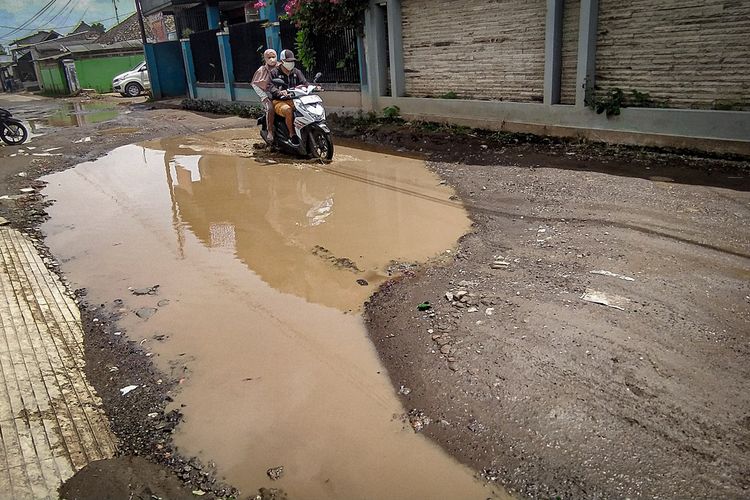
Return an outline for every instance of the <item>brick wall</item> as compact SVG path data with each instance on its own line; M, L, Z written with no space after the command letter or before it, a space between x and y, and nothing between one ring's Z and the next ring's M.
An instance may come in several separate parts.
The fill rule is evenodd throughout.
M627 92L633 89L644 92L674 108L724 108L750 110L750 0L600 0L598 33L596 83L598 96L607 90L617 87Z
M561 74L561 104L575 104L577 63L580 10L580 0L565 0L563 10L563 30L561 54L562 67Z
M455 92L459 97L527 102L541 101L543 94L544 56L546 0L402 0L404 59L407 95L417 97L441 95L448 92Z

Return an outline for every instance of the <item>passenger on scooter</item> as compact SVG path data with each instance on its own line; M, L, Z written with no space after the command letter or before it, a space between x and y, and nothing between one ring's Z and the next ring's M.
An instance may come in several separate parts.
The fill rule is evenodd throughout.
M272 100L272 91L274 87L272 81L272 72L277 64L277 54L275 50L271 49L267 49L263 54L264 60L264 65L257 69L252 79L252 87L258 95L265 110L266 115L268 140L272 143L274 134L274 110Z
M301 70L295 67L295 57L293 52L289 49L281 50L280 59L280 64L273 70L271 75L272 79L278 78L282 80L288 89L301 85L308 85L308 82ZM270 89L274 99L273 103L276 114L285 118L286 123L289 133L290 142L294 144L299 144L300 139L296 134L294 127L294 119L293 106L291 101L280 100L280 97L286 96L286 92L274 86Z

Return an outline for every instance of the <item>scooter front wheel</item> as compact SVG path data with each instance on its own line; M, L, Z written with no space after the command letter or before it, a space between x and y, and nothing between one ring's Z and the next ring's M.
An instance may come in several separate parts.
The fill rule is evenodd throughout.
M4 121L0 129L0 137L2 141L9 145L19 145L24 143L28 137L28 132L23 124L19 121L13 119Z
M309 135L309 150L312 157L326 161L331 161L334 153L334 146L330 134L324 132L316 128L311 131Z

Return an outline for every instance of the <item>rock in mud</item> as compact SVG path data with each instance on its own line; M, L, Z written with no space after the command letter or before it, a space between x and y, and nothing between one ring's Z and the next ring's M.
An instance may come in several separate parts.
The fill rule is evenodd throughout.
M141 296L144 295L155 295L157 292L160 285L157 284L150 287L134 289L133 288L129 288L133 295Z
M367 280L363 279L357 279L356 281L359 285L364 286L368 286L369 284Z
M270 468L267 470L267 474L270 479L275 481L276 480L280 479L284 474L284 467L282 466L277 466L279 467Z
M252 498L252 500L287 500L288 498L287 494L283 490L274 488L259 488L259 494Z
M431 420L422 410L412 409L407 415L409 422L413 429L415 433L422 431L425 427L431 423Z
M145 319L149 319L153 314L157 312L157 308L151 308L145 307L147 308L142 308L138 309L135 313L138 317L145 320Z

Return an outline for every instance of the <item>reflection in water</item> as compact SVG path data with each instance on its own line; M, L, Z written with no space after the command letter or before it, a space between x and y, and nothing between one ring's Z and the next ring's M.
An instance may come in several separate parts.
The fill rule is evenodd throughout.
M182 452L216 462L220 474L248 494L262 486L282 487L293 498L483 498L499 494L476 481L472 474L394 416L404 412L371 344L359 314L352 314L384 279L390 262L426 261L452 247L470 225L464 210L449 200L451 193L420 161L341 147L335 162L325 167L311 164L268 164L247 153L252 136L246 131L225 132L119 148L106 157L48 177L47 194L56 200L44 229L50 247L75 287L85 286L94 304L124 297L128 310L155 305L163 297L171 300L146 322L129 313L119 323L131 339L151 339L155 333L170 335L167 342L145 342L160 368L182 382L174 403L185 415L174 440ZM132 297L126 287L160 283L159 296ZM285 477L271 484L265 470L284 465Z
M119 112L117 108L108 103L84 102L62 102L59 109L53 113L39 118L29 118L29 122L32 132L37 133L41 130L47 127L81 127L89 124L93 124L111 120L117 117Z
M421 166L423 162L363 151L358 151L356 160L338 162L328 167L313 165L296 168L252 162L247 159L198 153L185 146L172 147L168 142L161 145L166 150L165 165L176 208L178 228L187 227L207 246L232 246L239 259L275 289L343 310L358 309L373 289L388 277L387 267L394 262L424 261L453 246L457 237L466 226L466 216L458 205L436 190L436 179ZM368 281L372 286L365 288L357 283L358 278ZM343 148L340 154L346 159L348 149ZM323 283L327 293L319 294Z

